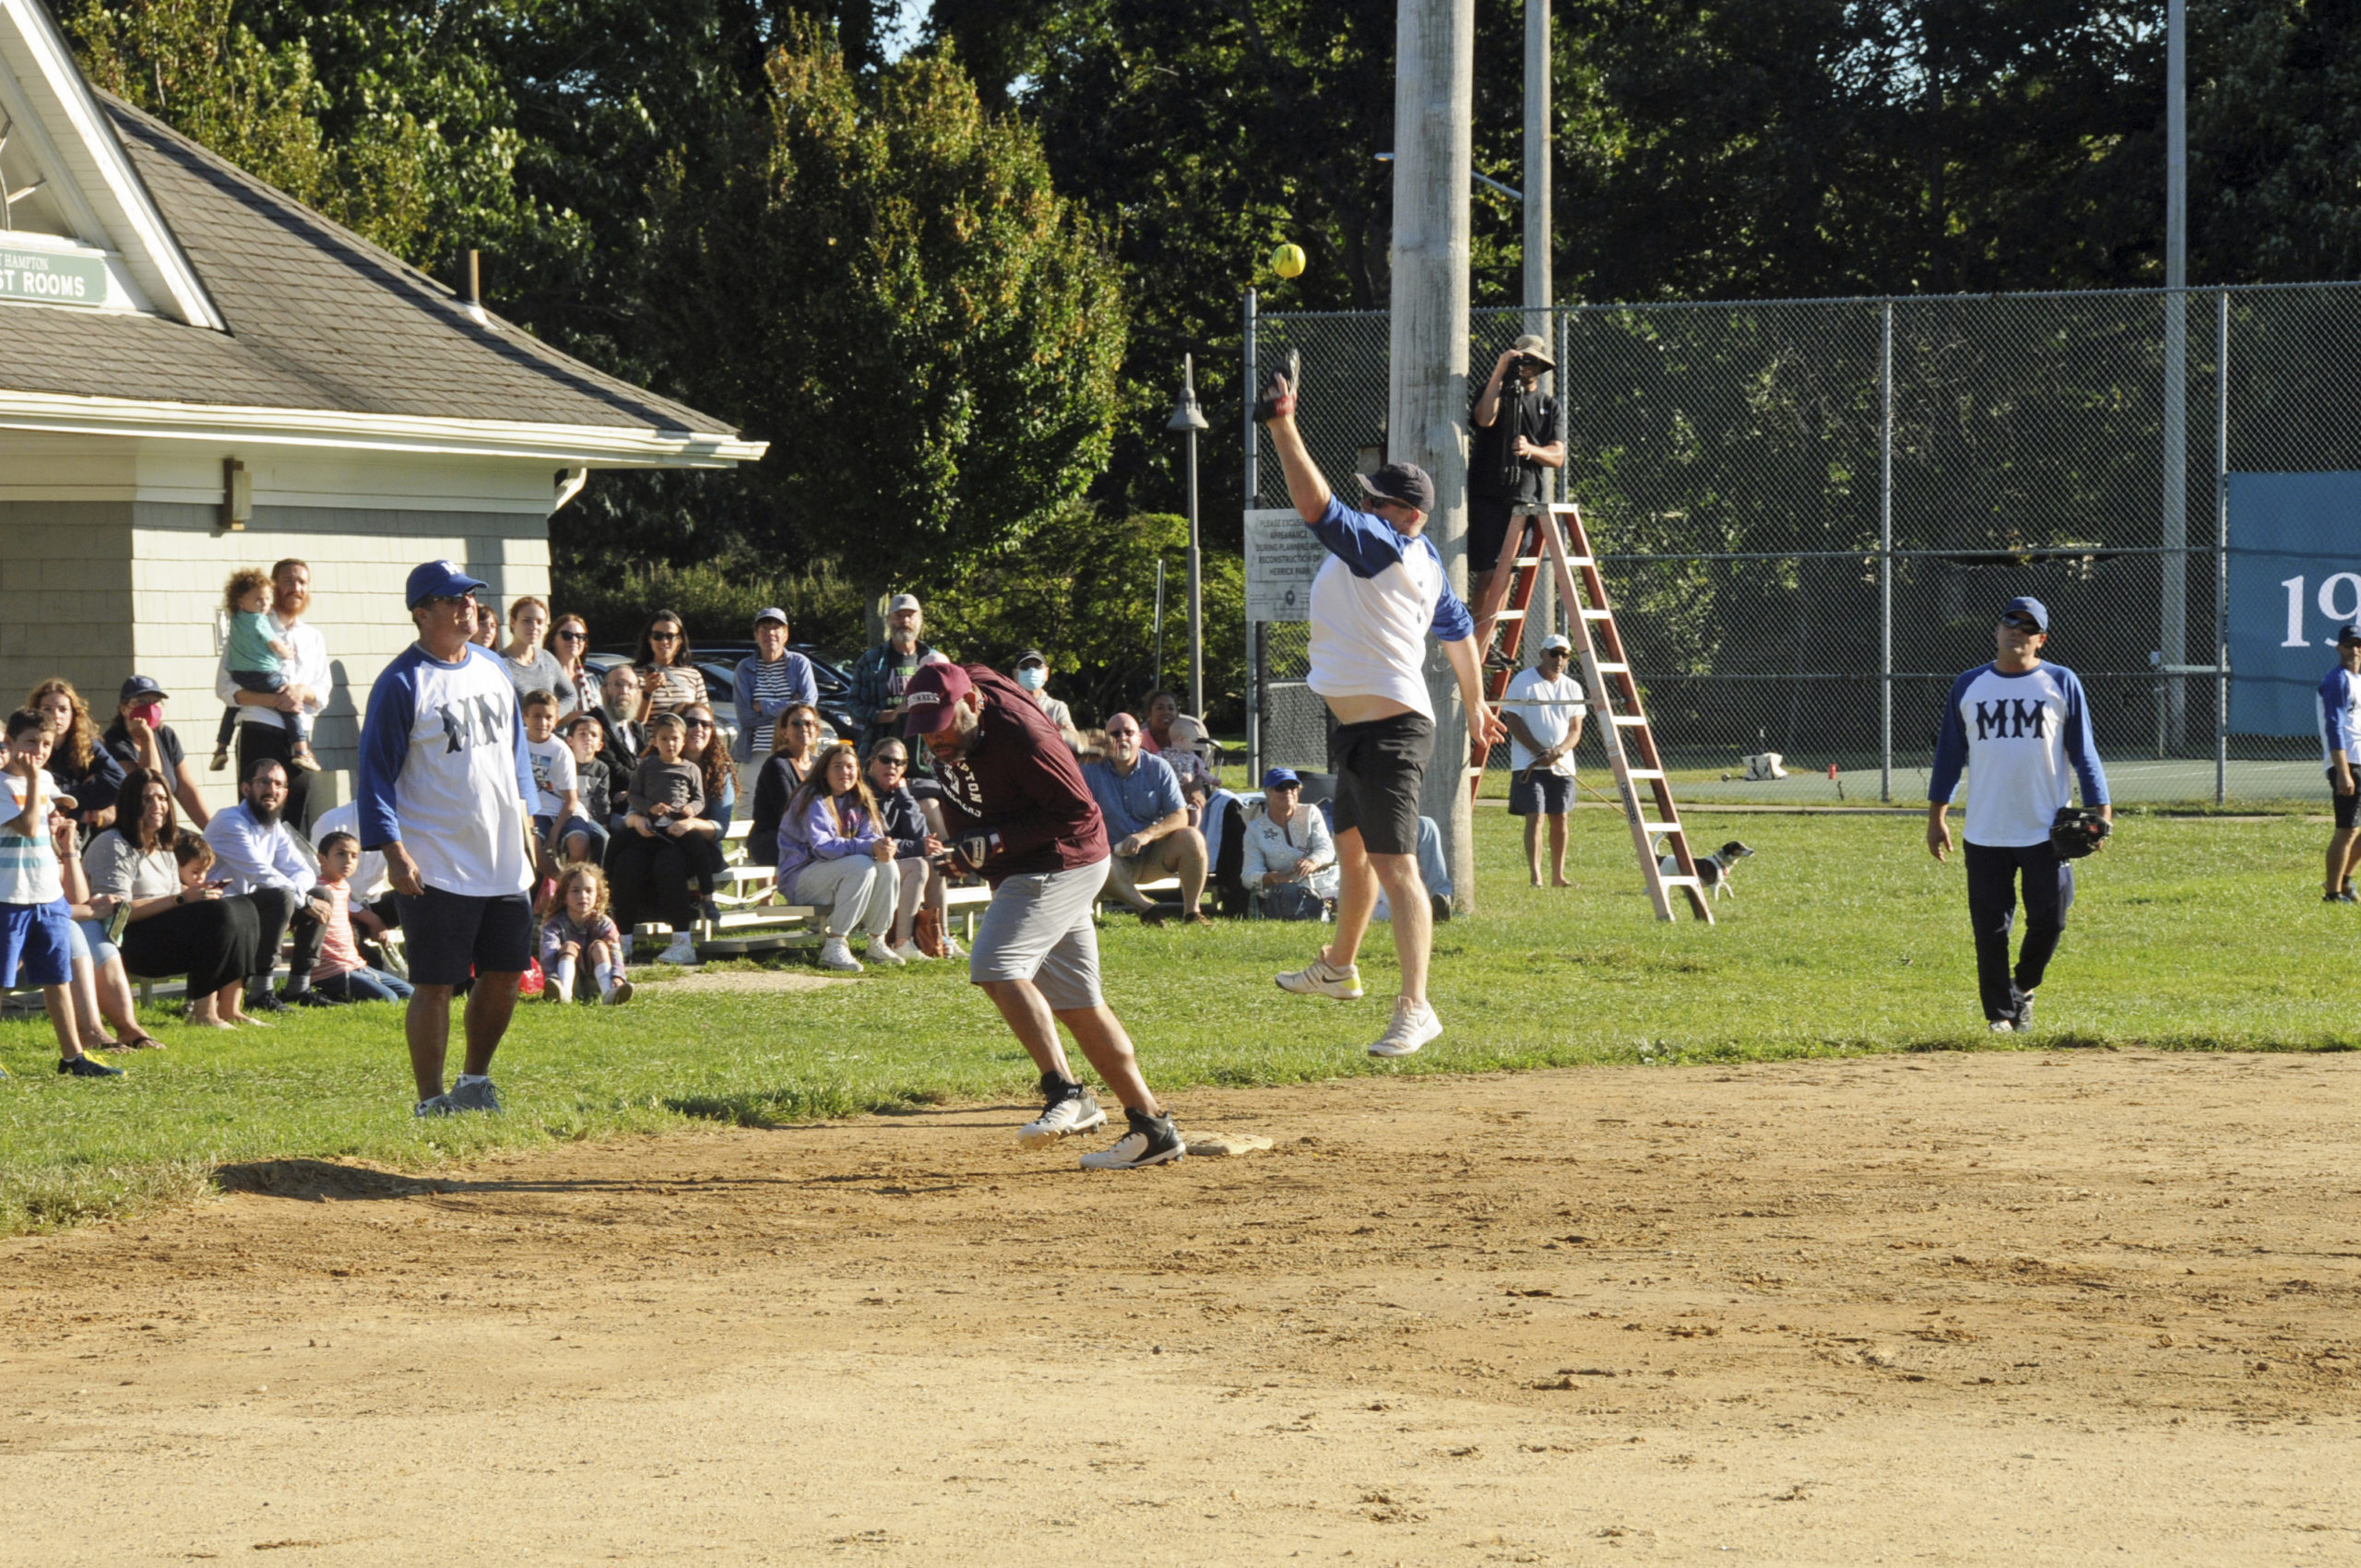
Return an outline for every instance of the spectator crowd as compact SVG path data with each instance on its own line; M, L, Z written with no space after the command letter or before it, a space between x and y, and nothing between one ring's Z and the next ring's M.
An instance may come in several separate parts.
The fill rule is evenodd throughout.
M598 671L587 660L589 625L528 595L500 610L478 596L451 638L481 644L514 689L529 776L535 955L549 1000L627 1003L635 928L670 927L657 963L695 964L694 931L765 867L778 900L814 909L822 968L848 971L960 956L950 929L942 792L930 750L903 739L904 695L919 669L948 660L928 642L921 601L904 592L887 605L885 638L851 664L848 737L822 716L818 678L779 608L761 611L729 689L733 724L723 725L679 613L657 610L637 634L635 656ZM409 999L400 904L385 854L366 847L357 803L312 812L315 724L333 693L326 640L311 622L311 568L292 559L234 573L224 586L222 649L212 695L222 710L207 771L234 771L235 803L209 811L195 764L166 714L173 695L154 678L132 673L100 716L68 681L43 680L7 721L0 844L0 986L41 992L68 1075L118 1075L99 1053L160 1047L133 1004L136 981L184 981L184 1022L198 1028L265 1028L288 1009ZM1205 728L1166 691L1086 731L1049 688L1050 657L1027 648L1009 672L1075 753L1114 850L1106 896L1148 924L1209 925L1215 913L1320 921L1336 898L1335 850L1326 821L1292 772L1271 769L1254 803L1222 787Z

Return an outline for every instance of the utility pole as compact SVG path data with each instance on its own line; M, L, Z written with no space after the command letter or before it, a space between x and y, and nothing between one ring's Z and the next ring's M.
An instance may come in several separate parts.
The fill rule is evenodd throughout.
M1550 0L1525 0L1523 236L1522 279L1525 330L1555 345L1560 338L1553 328L1550 30ZM1536 652L1541 636L1559 624L1555 576L1544 571L1536 587L1522 647ZM1546 469L1542 477L1542 501L1550 502L1560 496L1559 474ZM1541 390L1555 395L1554 373L1540 378Z
M1198 434L1211 427L1200 410L1193 386L1193 355L1184 355L1183 389L1166 429L1183 434L1185 440L1187 543L1187 608L1190 649L1189 659L1188 712L1201 719L1204 712L1203 636L1202 564L1198 497L1197 453ZM1159 657L1158 683L1162 673Z
M2187 267L2186 0L2168 0L2166 137L2167 170L2162 431L2162 494L2159 634L2160 674L2168 694L2170 746L2177 754L2184 746L2186 723L2186 682L2176 671L2187 663L2187 556L2180 552L2187 542Z
M1466 579L1465 430L1468 358L1474 0L1399 0L1397 13L1394 184L1390 324L1389 457L1424 467L1438 489L1437 509L1426 527L1458 593L1465 595ZM1470 798L1465 780L1466 721L1455 681L1439 650L1430 655L1427 675L1436 722L1434 756L1426 775L1422 811L1438 822L1459 909L1475 908Z

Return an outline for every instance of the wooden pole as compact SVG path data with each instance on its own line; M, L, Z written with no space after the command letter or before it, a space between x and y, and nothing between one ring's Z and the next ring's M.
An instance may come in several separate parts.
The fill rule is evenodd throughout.
M1389 458L1418 464L1429 472L1438 491L1437 510L1426 525L1457 593L1465 594L1466 454L1474 0L1400 0L1397 12L1395 143L1390 315ZM1430 655L1427 675L1436 718L1436 752L1426 776L1422 810L1438 821L1459 909L1474 910L1470 796L1465 785L1466 720L1449 666L1438 649Z

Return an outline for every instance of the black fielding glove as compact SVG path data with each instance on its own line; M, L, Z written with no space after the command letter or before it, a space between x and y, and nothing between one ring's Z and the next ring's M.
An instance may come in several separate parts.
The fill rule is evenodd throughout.
M2111 824L2093 808L2060 807L2054 819L2049 837L2053 851L2061 859L2082 858L2095 852L2111 835Z
M1255 422L1266 424L1278 418L1292 418L1296 412L1297 392L1284 374L1274 371L1266 380L1254 409Z

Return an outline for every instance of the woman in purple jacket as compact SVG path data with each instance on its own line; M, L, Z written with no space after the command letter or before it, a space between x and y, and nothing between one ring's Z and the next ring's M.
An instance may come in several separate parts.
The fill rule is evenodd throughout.
M778 828L777 885L791 901L829 909L818 962L823 968L858 973L864 966L851 955L848 940L857 924L867 934L866 954L872 962L899 968L905 961L886 942L899 883L893 865L896 845L883 830L877 803L861 778L858 755L850 744L840 743L823 753L810 775L790 799Z

